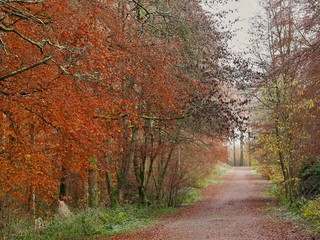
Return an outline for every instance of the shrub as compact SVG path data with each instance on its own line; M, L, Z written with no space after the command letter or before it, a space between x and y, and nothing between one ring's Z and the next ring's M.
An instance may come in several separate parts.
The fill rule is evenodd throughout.
M313 199L320 195L320 157L312 164L310 164L304 163L298 175L298 176L300 180L298 190L299 188L299 193L304 197L308 199Z
M310 200L303 206L301 210L302 210L302 216L306 219L313 222L319 222L320 224L320 197L319 197L314 200Z
M186 190L183 197L182 202L183 205L186 205L199 201L201 197L200 194L199 189L194 188L190 188Z
M208 184L205 180L197 180L196 182L195 180L194 187L200 189L205 188L209 185Z

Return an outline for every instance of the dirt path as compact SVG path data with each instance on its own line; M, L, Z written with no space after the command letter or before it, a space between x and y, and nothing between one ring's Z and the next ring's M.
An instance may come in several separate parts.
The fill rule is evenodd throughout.
M248 240L252 239L256 240L269 239L279 240L286 239L311 239L300 235L294 228L292 224L280 222L271 218L265 210L269 203L273 203L271 199L262 195L266 187L266 182L262 180L257 176L250 173L250 169L246 167L241 168L237 167L232 169L230 174L224 180L224 184L217 186L210 186L204 190L204 199L200 202L190 207L188 207L170 216L163 219L157 226L131 233L114 237L111 239L148 239L197 240L207 239L228 240Z

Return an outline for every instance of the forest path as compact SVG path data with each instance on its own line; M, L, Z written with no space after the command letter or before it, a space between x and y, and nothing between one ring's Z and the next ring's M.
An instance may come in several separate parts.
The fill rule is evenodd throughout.
M219 185L209 185L203 192L203 199L199 202L176 213L161 219L159 224L135 232L112 237L112 239L120 240L125 239L147 239L162 240L166 239L179 240L200 240L205 239L228 240L255 240L272 239L276 240L289 239L312 239L310 238L301 236L291 223L282 222L278 219L273 219L266 210L270 204L274 204L272 199L264 195L267 185L267 181L256 175L251 172L249 167L234 167L227 176L223 177L223 184Z

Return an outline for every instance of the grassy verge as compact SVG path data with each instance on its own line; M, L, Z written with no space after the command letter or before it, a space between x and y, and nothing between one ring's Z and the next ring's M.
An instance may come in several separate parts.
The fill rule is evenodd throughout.
M110 209L106 208L100 209L88 209L74 213L67 217L57 216L40 232L35 232L32 222L21 223L16 227L20 230L13 233L13 231L8 239L39 240L59 240L82 239L93 239L100 236L110 236L135 230L147 226L155 221L155 217L170 213L174 211L174 208L160 208L142 207L134 205L128 205L115 209Z
M289 222L293 223L295 228L304 233L312 238L316 239L320 239L320 197L319 199L302 202L297 201L296 203L290 205L288 201L284 196L282 188L275 184L271 184L269 189L266 193L267 196L272 197L279 200L279 204L276 206L272 206L268 209L273 219L279 219L280 221Z
M279 206L273 206L268 209L269 214L270 212L270 217L273 221L277 221L290 223L293 224L294 229L302 233L306 236L310 237L310 239L319 239L319 235L320 234L315 231L316 225L313 223L308 221L304 218L302 216L299 212L296 211L281 205Z

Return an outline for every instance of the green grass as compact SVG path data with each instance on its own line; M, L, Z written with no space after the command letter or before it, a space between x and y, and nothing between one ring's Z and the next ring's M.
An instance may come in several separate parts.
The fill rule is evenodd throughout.
M307 236L311 239L318 239L320 235L319 236L319 231L317 231L317 227L319 226L311 222L306 221L301 215L300 213L283 205L281 206L277 205L279 206L273 206L268 208L267 211L271 220L277 222L289 222L294 225L292 226L300 232Z
M293 223L295 227L300 229L303 232L309 236L318 239L320 235L320 216L319 209L320 197L318 200L300 201L297 200L292 204L288 201L284 195L284 191L282 187L281 187L276 184L272 183L269 188L269 190L265 192L265 195L279 200L278 205L274 206L274 205L270 206L267 210L274 221L282 221L289 222Z
M184 194L182 202L182 205L189 205L198 201L201 199L201 195L200 190L199 188L189 188Z
M232 167L230 165L226 164L217 164L217 165L213 174L216 176L221 177L226 176L229 172Z
M23 231L17 231L14 235L12 232L9 239L34 240L60 240L83 239L93 239L99 236L110 236L135 230L147 226L155 221L155 217L170 213L174 211L174 208L160 208L142 207L134 205L128 205L115 209L88 209L74 213L67 217L57 216L49 223L41 233L35 233L31 221L28 228L25 224Z

